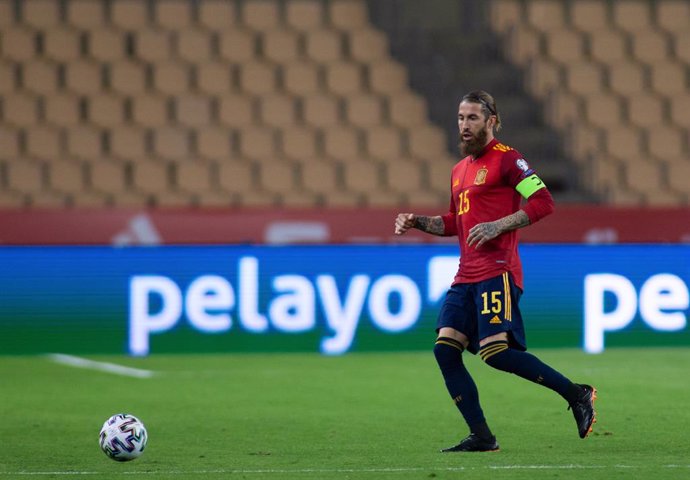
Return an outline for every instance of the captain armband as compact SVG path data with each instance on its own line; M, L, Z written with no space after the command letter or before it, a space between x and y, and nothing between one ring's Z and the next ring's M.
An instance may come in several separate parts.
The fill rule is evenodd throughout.
M526 200L528 198L537 191L547 186L544 183L536 174L532 174L521 181L515 188Z

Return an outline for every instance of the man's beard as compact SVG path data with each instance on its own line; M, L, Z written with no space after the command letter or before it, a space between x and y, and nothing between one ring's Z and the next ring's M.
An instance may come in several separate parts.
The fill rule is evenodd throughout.
M486 145L488 136L488 131L485 127L478 132L478 134L468 141L463 140L462 135L460 133L459 147L463 157L470 155L476 158L482 151Z

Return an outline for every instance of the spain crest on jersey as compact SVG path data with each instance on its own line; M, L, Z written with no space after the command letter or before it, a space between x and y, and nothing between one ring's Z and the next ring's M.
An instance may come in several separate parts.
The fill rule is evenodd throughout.
M475 185L481 185L485 183L488 172L488 170L484 167L480 169L477 172L474 182Z

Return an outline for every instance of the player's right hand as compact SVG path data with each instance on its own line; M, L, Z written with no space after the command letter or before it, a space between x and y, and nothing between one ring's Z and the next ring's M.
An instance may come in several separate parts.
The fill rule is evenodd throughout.
M396 218L395 223L395 235L401 235L414 226L415 215L411 213L399 213Z

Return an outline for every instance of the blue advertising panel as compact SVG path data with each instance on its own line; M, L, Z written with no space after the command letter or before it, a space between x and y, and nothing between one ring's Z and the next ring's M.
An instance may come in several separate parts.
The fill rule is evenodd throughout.
M436 313L459 264L457 246L291 246L287 247L229 246L195 247L0 247L0 354L57 352L72 353L126 353L134 355L168 352L315 351L333 355L354 351L430 349L433 343ZM525 293L520 301L530 347L579 347L593 354L608 346L690 345L687 325L690 279L690 246L626 246L526 245L521 247L525 276Z

